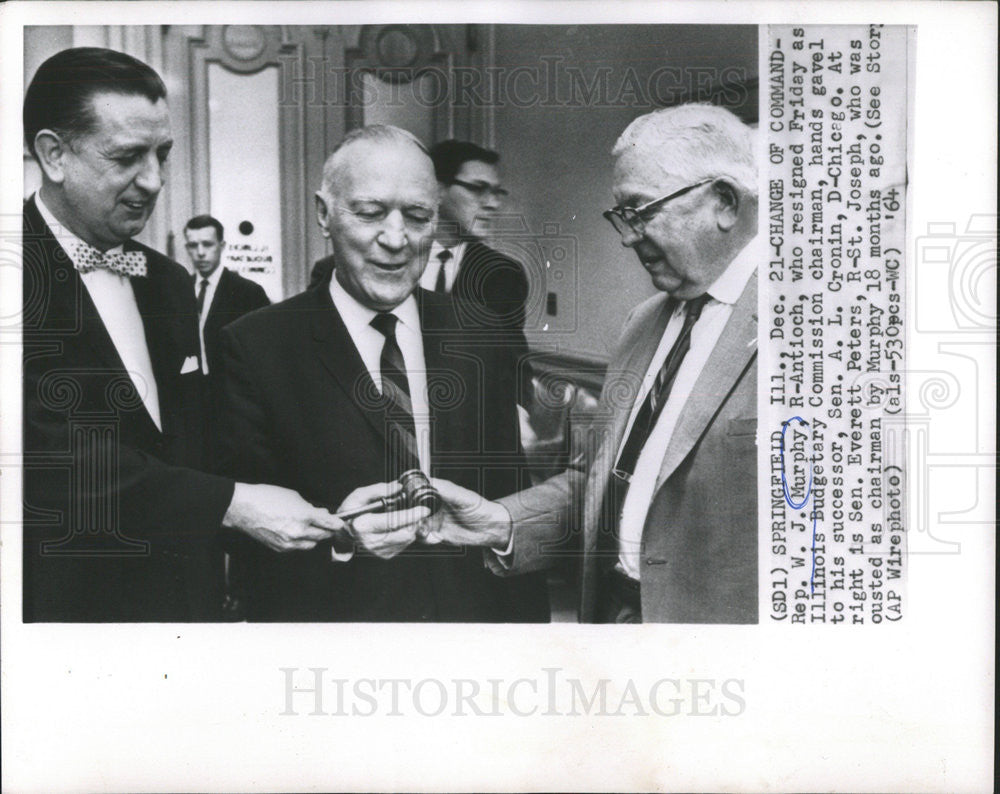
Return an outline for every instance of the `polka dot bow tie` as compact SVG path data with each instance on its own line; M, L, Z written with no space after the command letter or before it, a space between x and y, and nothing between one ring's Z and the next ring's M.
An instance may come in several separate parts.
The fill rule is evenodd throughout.
M147 273L147 263L145 254L140 251L120 251L113 253L104 253L85 243L75 241L72 247L71 256L76 269L81 273L88 273L102 268L126 277L145 277Z

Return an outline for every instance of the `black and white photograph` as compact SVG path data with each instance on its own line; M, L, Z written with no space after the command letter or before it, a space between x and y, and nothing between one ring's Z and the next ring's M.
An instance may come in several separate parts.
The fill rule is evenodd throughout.
M4 788L11 791L534 790L983 790L993 777L993 606L995 541L996 90L977 78L995 64L996 4L970 4L950 19L967 39L962 82L940 74L945 3L862 4L852 11L753 4L527 4L13 2L0 11L3 25L2 395L2 569ZM943 148L930 146L953 105L973 113Z
M757 623L756 417L757 195L757 30L755 26L443 26L390 24L315 28L271 26L163 26L122 31L163 74L135 55L105 47L62 47L73 28L26 27L25 56L33 71L24 99L26 169L39 186L26 197L24 290L25 510L39 518L25 527L23 608L25 621L341 621L548 622L557 595L557 619L599 622ZM103 265L107 250L119 249L135 265ZM92 151L66 143L94 131Z

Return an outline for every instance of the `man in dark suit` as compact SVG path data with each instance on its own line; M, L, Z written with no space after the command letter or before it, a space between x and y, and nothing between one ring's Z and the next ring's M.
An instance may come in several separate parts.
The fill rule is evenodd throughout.
M757 470L756 466L757 300L756 268L762 256L753 243L757 229L757 172L752 132L735 115L717 106L693 104L661 110L637 118L623 133L613 150L615 207L604 213L661 292L636 308L628 318L607 375L595 424L577 428L575 466L531 490L492 503L444 481L438 487L452 508L437 531L448 541L494 547L491 565L501 575L545 568L557 554L574 551L581 556L580 621L590 622L757 623Z
M343 522L285 488L241 483L201 472L201 413L198 333L190 279L183 267L131 239L145 227L163 183L164 167L172 142L164 83L149 66L125 54L98 48L75 48L58 53L38 68L23 102L25 142L42 169L42 187L25 203L23 220L24 480L24 621L183 621L219 619L219 572L210 566L219 525L228 526L276 549L307 548L343 529Z
M499 181L499 154L470 142L451 139L435 144L430 151L441 193L439 216L427 265L419 284L426 289L463 298L461 321L468 330L509 348L519 366L519 403L526 408L531 404L531 369L527 359L528 348L524 332L526 302L529 295L529 283L522 264L486 245L480 237L508 194ZM310 286L326 279L334 266L333 257L318 260L312 271Z
M409 468L443 475L499 496L517 490L520 455L510 353L463 333L452 298L417 288L433 232L438 195L432 164L421 142L395 127L369 126L350 133L328 158L316 200L318 224L334 249L333 277L300 295L240 319L223 330L225 393L224 464L233 476L278 483L298 490L316 504L352 506L373 490L350 493L359 486L392 480ZM531 612L511 610L509 592L485 567L482 552L435 543L436 538L419 536L415 527L370 533L371 515L351 522L356 549L337 543L283 557L251 544L240 558L246 575L248 616L251 620L458 621L548 620L545 592L539 593Z
M507 191L501 186L498 154L468 141L450 139L435 144L430 151L441 192L441 202L435 238L421 283L424 288L451 294L466 301L468 306L483 309L468 317L467 325L482 327L488 336L509 347L519 366L519 397L521 405L528 409L531 401L531 369L527 359L528 347L524 333L525 306L529 293L528 279L521 264L485 244L481 237L500 208Z
M222 328L245 314L268 305L269 301L263 288L257 283L238 274L221 265L222 256L225 249L224 226L216 219L208 214L192 217L184 227L185 247L194 269L193 281L201 335L202 357L202 371L210 375L218 371L220 366L219 334Z

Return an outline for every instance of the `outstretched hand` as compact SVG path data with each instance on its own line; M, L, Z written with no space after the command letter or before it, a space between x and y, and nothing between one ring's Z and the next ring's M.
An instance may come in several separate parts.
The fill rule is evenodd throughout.
M345 523L325 509L312 505L293 490L273 485L236 483L232 499L223 520L223 525L243 532L274 551L281 552L312 549L320 542L330 539L338 532L346 530Z
M475 492L443 479L432 478L431 482L442 498L442 508L436 516L440 522L434 529L435 535L445 542L461 546L480 546L504 549L509 545L512 529L511 516L505 507L499 503L487 500Z
M426 531L429 512L424 506L404 510L384 513L375 512L364 514L347 522L348 530L355 541L366 550L382 559L390 559L404 550ZM387 497L399 491L399 484L394 482L377 484L361 487L350 493L338 508L338 512L345 512L375 501L380 497Z

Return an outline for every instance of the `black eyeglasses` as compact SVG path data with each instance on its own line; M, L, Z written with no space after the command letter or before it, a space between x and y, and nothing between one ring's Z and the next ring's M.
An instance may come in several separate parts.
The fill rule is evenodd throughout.
M605 211L603 215L615 228L618 233L622 235L629 231L637 235L643 235L645 230L645 224L652 216L656 210L666 203L714 180L706 179L654 200L635 208L629 207L615 207Z
M469 182L457 179L452 179L451 184L460 186L471 192L479 199L483 199L489 196L497 199L501 199L509 195L506 189L483 182Z

